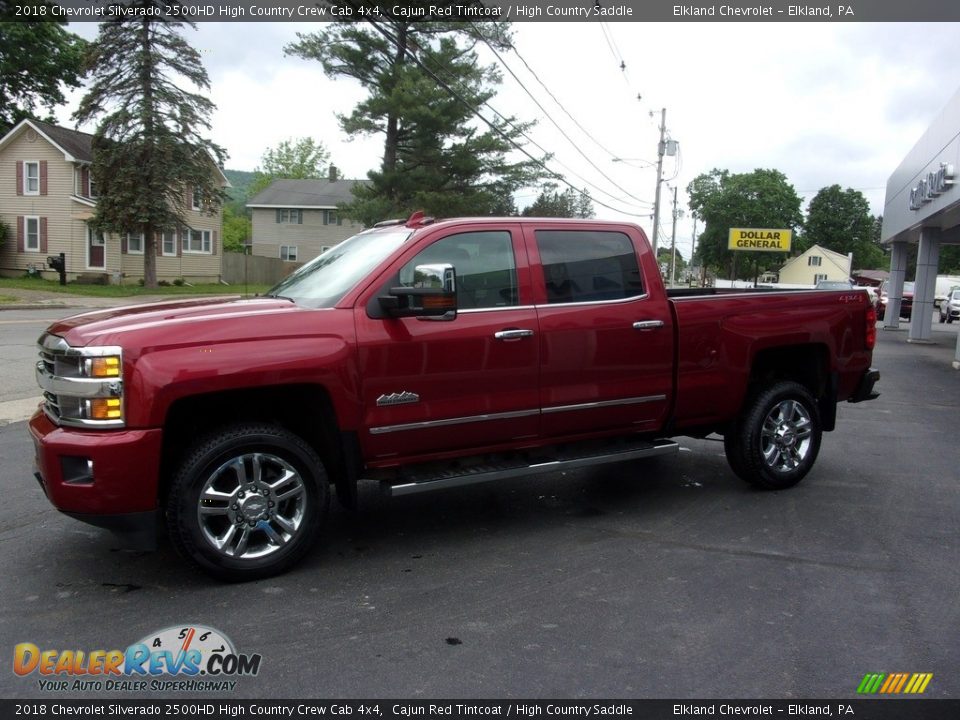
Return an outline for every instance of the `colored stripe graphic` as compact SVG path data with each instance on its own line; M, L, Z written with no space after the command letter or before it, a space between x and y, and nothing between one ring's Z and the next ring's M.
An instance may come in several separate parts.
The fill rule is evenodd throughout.
M885 674L869 673L864 676L864 677L857 691L858 693L869 694L875 693L879 688L881 683L885 677Z
M856 691L859 694L923 694L933 677L933 673L866 673L861 681Z

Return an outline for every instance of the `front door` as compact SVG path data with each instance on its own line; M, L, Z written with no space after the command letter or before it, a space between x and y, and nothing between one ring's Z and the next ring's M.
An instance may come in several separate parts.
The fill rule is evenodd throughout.
M105 269L105 248L106 242L104 233L87 226L87 243L88 261L87 266L91 269Z
M530 299L529 271L518 227L499 224L440 234L422 241L395 264L355 308L363 405L365 456L386 466L400 458L486 447L536 438L539 430L538 383L539 349L536 313ZM415 265L447 262L455 266L459 310L454 320L379 317L377 298L392 286L412 282Z

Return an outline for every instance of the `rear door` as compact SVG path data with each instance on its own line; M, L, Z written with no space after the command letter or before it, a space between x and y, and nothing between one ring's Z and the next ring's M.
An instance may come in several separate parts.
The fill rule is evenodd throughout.
M672 391L673 325L667 299L651 296L638 262L638 252L649 252L637 228L579 225L572 229L546 225L526 227L526 239L533 270L537 313L540 330L541 393L541 432L548 437L580 436L613 430L658 431L666 420Z
M376 462L389 464L392 459L497 446L537 437L539 430L539 401L538 386L539 352L537 318L531 296L530 274L519 225L498 223L461 226L437 231L420 241L385 273L355 309L364 418L365 455ZM449 262L455 266L459 309L455 320L382 317L376 298L412 278L415 265Z

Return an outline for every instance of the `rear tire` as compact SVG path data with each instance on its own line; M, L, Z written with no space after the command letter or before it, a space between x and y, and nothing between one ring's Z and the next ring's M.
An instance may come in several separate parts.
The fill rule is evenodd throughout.
M222 428L196 444L180 464L172 483L166 509L169 532L175 548L184 557L218 579L234 582L264 578L284 571L301 559L314 543L328 511L330 494L327 476L322 462L312 448L299 437L278 426L258 423L243 423Z
M807 388L795 382L783 380L756 395L747 406L735 426L723 439L728 462L734 473L747 482L762 489L777 490L792 487L801 481L812 467L818 454L822 435L822 427L817 404Z

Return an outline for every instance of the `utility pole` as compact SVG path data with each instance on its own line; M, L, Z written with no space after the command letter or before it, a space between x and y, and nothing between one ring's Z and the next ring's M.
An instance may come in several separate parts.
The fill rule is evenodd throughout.
M661 111L660 137L658 147L658 153L657 172L653 222L652 247L655 259L657 257L659 220L663 158L666 150L665 135L665 131L666 127L665 122L666 110L664 107Z
M675 283L676 255L676 229L678 216L677 201L677 188L673 187L673 194L672 230L671 243L670 285L671 289Z

